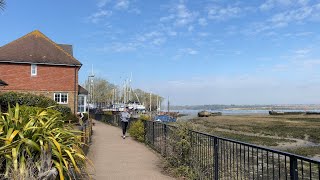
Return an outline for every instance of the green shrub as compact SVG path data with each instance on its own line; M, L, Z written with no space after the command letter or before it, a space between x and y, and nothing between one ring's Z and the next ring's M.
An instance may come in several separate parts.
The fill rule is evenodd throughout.
M105 111L104 114L107 115L113 115L112 111Z
M83 116L83 121L86 122L89 118L89 114L87 113L83 113L84 117Z
M21 107L20 105L20 116L25 117L29 117L27 116L33 115L40 111L44 111L44 110L48 112L48 114L53 115L53 114L59 119L63 119L63 117L62 117L60 112L51 108L47 108L35 107L22 105Z
M7 179L13 177L12 174L16 177L30 177L27 175L29 170L26 167L28 157L32 157L35 166L32 172L37 172L34 174L41 174L51 170L58 172L60 179L72 179L74 172L80 175L82 172L81 168L85 168L87 159L84 154L81 147L84 144L80 141L81 137L81 132L75 131L71 126L67 125L60 119L60 113L51 109L45 109L25 106L20 108L18 103L14 109L8 108L8 112L0 115L0 157L4 158L5 168L2 172Z
M190 179L197 179L195 174L192 168L188 167L191 162L190 156L191 150L191 138L189 134L189 130L193 128L190 123L182 122L178 123L177 124L177 128L172 130L173 134L169 137L169 145L174 151L169 152L169 154L166 159L169 164L169 167L175 174L176 175L180 177L184 177Z
M62 116L62 118L65 122L78 123L79 121L78 117L72 113L68 114L64 116Z
M150 116L145 114L141 114L139 119L144 120L151 120Z
M42 95L36 95L28 93L6 92L8 93L4 93L0 94L0 109L5 113L8 108L8 104L12 107L16 105L16 104L29 106L36 107L46 108L52 106L52 110L53 109L60 112L64 118L68 118L69 117L71 113L71 109L69 107L57 104L55 101L49 98Z
M144 140L145 129L144 131L144 125L142 121L143 120L139 120L134 122L130 125L129 131L128 131L132 137L140 142L144 142L145 138Z

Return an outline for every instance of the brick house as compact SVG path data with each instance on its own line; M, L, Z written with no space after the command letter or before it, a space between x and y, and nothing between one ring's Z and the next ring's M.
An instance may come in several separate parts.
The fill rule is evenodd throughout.
M40 31L36 30L20 38L1 47L0 48L0 79L8 85L0 88L0 93L10 91L23 92L46 96L55 100L57 103L69 106L73 113L77 113L79 88L78 83L78 72L82 65L77 59L73 57L73 50L71 45L61 44L57 44L43 34Z

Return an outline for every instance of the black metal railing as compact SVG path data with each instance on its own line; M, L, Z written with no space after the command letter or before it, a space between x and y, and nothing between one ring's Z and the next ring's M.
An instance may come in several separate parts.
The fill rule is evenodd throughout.
M80 126L78 126L78 130L82 132L81 141L83 143L82 150L83 150L85 154L87 154L89 150L89 146L91 142L92 136L93 131L92 130L93 122L92 124L92 119L90 119L86 121Z
M209 134L194 131L190 131L192 148L192 157L194 157L194 164L199 174L206 174L206 177L211 177L215 179L289 179L293 180L302 179L320 179L320 162L312 159L272 149L246 143L224 138L213 136Z
M189 164L193 169L200 179L274 179L284 179L292 180L305 179L320 180L320 161L297 155L277 150L229 139L191 130L187 130L188 138L184 137L190 144L190 148L187 154L190 160ZM164 156L169 157L173 155L177 150L173 142L177 142L181 141L181 137L176 133L177 127L162 123L150 121L144 121L145 125L145 143ZM103 121L120 127L120 121L118 116L115 115L109 118L105 118Z

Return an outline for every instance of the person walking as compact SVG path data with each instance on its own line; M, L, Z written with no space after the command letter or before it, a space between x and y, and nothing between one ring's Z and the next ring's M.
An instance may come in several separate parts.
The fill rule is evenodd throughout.
M123 135L122 138L125 139L125 137L127 129L128 123L129 123L130 115L128 111L129 111L129 109L127 106L122 113L121 111L121 117L122 127L122 131Z

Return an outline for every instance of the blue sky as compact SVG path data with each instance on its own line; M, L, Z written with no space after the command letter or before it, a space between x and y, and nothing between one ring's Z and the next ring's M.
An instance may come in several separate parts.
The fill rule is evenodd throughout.
M172 104L182 105L209 104L304 104L309 103L320 104L320 0L228 0L160 0L147 1L139 0L70 0L66 1L58 0L54 1L32 0L27 1L7 0L7 6L4 12L0 12L1 31L0 46L12 41L36 29L41 31L55 42L72 44L74 48L74 55L83 65L80 71L80 84L85 81L93 65L96 76L104 78L115 84L119 84L132 73L133 77L133 87L159 94L165 97L170 96Z

